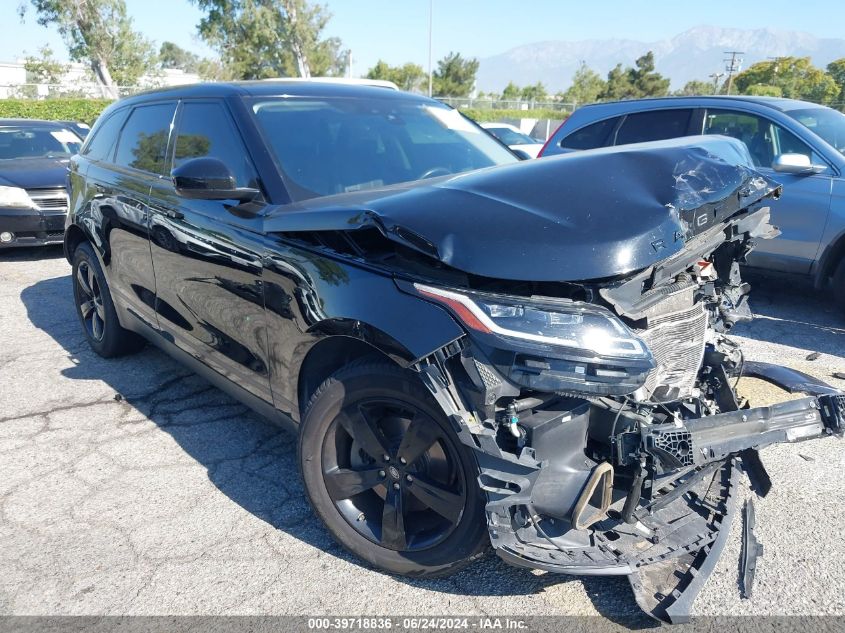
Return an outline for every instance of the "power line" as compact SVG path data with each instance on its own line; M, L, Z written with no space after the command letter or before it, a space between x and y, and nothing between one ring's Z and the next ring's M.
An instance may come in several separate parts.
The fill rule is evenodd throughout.
M738 51L726 51L724 55L730 55L730 58L723 59L726 65L725 69L728 75L726 95L731 93L733 77L734 73L739 73L743 59L737 56L745 54L744 52Z

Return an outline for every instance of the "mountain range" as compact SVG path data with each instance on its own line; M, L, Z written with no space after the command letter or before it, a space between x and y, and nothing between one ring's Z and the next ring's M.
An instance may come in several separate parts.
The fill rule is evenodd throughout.
M510 80L521 86L541 81L551 93L570 86L572 76L582 61L603 76L618 63L632 67L636 58L650 50L654 52L657 71L671 79L673 89L682 87L686 82L695 79L707 80L710 73L725 71L725 51L742 51L742 69L769 57L786 56L810 56L815 65L822 68L831 61L845 57L845 39L817 37L804 32L769 29L746 29L697 26L668 39L652 42L623 39L596 39L577 41L549 41L525 44L498 55L481 59L477 77L477 88L482 91L501 91Z

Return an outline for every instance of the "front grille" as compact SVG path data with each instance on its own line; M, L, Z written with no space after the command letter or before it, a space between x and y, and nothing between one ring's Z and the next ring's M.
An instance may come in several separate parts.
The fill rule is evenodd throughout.
M691 395L703 359L708 321L708 315L702 302L689 308L649 319L649 327L638 332L653 353L657 366L648 376L645 387L655 400L671 400L687 397Z
M66 190L62 188L60 189L31 189L26 191L39 210L54 212L67 212L69 204Z

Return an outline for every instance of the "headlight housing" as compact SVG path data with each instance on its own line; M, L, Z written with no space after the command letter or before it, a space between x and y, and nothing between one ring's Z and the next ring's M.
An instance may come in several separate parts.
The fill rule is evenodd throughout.
M630 393L643 385L648 374L655 366L653 357L646 344L617 317L602 307L582 302L547 299L538 299L485 294L414 283L413 288L420 296L442 304L465 325L493 365L517 384L534 389L550 391L580 391L592 394L619 395Z
M6 186L0 186L0 207L13 208L35 208L36 206L26 191L22 188Z

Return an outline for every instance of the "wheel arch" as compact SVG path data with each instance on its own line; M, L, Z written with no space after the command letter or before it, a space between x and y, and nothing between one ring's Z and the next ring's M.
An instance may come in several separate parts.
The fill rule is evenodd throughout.
M296 392L297 400L294 413L300 421L305 408L312 396L322 383L338 370L352 363L367 358L372 358L394 363L398 366L408 366L401 357L397 357L394 352L381 349L375 345L360 338L342 334L333 334L321 339L310 348L299 367Z
M845 256L845 229L843 229L826 247L818 261L813 277L814 287L817 289L823 289L829 279L834 273L839 263Z

